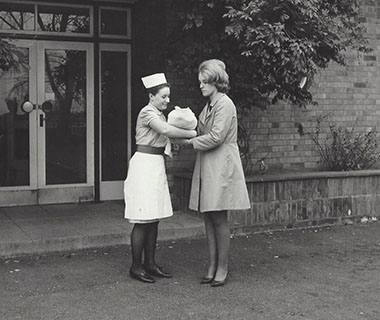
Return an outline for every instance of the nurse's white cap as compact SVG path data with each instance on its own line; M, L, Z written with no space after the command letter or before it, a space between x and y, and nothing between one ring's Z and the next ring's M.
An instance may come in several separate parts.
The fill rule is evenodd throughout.
M167 82L166 78L164 73L157 73L141 78L141 79L146 89L152 88L162 84L166 84Z

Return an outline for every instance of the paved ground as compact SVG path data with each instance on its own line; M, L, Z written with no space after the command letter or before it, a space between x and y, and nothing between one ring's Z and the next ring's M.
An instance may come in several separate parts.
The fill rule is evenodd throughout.
M131 227L127 220L123 218L124 210L124 201L109 201L100 203L66 204L62 204L10 207L0 207L0 257L15 256L23 254L42 253L56 251L74 250L115 245L129 244ZM167 240L182 238L196 238L204 235L203 220L176 212L173 217L161 221L159 225L160 231L160 239Z
M306 319L337 320L380 319L380 223L367 224L300 231L260 234L234 238L232 242L230 278L225 287L214 288L197 283L205 268L206 248L204 239L160 242L158 250L159 262L174 274L174 279L162 279L153 285L140 283L127 276L130 262L129 246L106 248L0 260L0 320L41 320L85 320L196 319L264 319L269 320Z

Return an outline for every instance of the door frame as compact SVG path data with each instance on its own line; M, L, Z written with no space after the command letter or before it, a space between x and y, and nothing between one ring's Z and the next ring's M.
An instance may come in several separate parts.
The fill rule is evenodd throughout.
M102 70L101 65L101 51L123 52L127 52L127 101L127 139L126 143L127 153L127 158L126 169L131 156L131 124L132 126L131 117L131 44L101 43L100 43L99 46L99 70ZM98 86L100 94L99 95L99 134L99 175L100 173L99 197L101 201L110 200L118 200L123 199L124 195L123 190L123 186L124 180L114 181L102 181L102 147L101 143L102 139L102 108L101 99L102 101L101 92L101 75L99 75L99 82Z

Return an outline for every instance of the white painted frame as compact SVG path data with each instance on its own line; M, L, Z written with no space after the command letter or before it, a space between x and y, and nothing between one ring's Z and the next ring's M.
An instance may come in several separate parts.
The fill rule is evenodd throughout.
M99 57L99 70L102 70L101 65L101 51L122 52L127 52L127 89L127 135L128 137L126 142L127 144L127 159L129 163L131 156L131 142L132 144L131 135L132 132L131 127L132 124L131 119L131 46L128 44L109 44L101 43L99 48L100 52ZM124 180L119 181L100 181L100 200L119 200L124 198L123 190L123 186ZM102 128L101 121L101 115L99 118L99 125L100 137L99 141L100 147L99 149L100 153L100 163L99 167L100 175L100 180L102 176L102 170L101 172L102 165L101 161L102 157L101 152L102 148L101 144L102 138L101 140L102 135L101 128ZM99 103L100 115L102 114L101 97L101 91L99 97ZM99 77L99 88L101 88L101 77Z

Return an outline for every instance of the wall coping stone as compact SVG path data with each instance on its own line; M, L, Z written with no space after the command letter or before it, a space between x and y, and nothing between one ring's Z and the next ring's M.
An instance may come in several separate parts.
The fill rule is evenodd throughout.
M380 176L380 169L374 169L372 170L363 170L341 171L332 171L310 172L297 172L285 173L265 174L253 176L246 176L246 182L272 182L277 181L296 180L319 179L345 178L356 177L376 176ZM193 178L191 173L175 173L174 176L180 178L189 179Z

